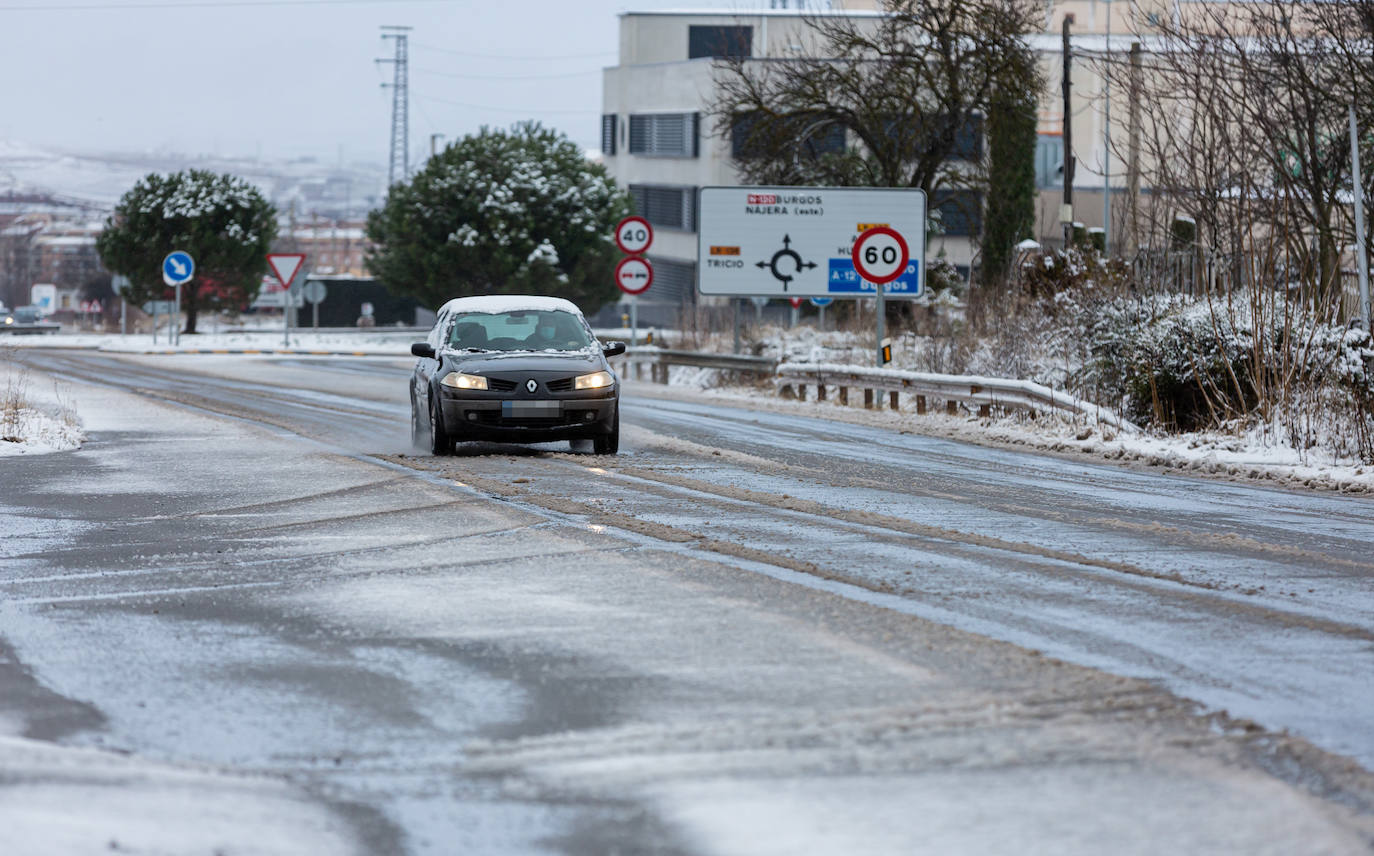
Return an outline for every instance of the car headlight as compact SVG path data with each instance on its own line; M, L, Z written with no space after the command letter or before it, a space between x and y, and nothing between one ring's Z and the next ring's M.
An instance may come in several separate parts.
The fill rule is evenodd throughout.
M443 385L458 389L473 390L488 390L488 384L487 378L478 376L454 372L443 377L440 382Z
M604 370L593 373L576 377L574 385L575 390L594 389L598 389L608 387L614 384L614 377L607 371Z

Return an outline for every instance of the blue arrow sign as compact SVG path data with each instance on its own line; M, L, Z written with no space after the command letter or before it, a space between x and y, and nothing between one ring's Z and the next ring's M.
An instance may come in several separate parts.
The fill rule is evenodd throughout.
M832 294L876 294L876 285L863 279L857 272L851 259L845 258L830 258L829 263L829 278L828 291ZM921 285L919 275L919 260L911 259L908 263L906 270L895 280L886 284L885 292L888 297L921 297Z
M833 302L834 298L824 297L812 297L810 300L811 304L816 307L821 308L828 306Z
M184 251L172 251L164 260L162 267L163 278L165 283L170 286L183 284L191 279L194 273L195 265L191 255Z

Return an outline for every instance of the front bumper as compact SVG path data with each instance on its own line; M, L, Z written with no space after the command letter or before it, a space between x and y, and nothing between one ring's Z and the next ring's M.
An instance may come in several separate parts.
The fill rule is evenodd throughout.
M504 397L500 394L463 392L445 389L441 391L441 404L445 431L453 438L521 442L537 442L566 439L583 439L605 436L614 430L616 410L618 406L618 386L609 389L565 397Z

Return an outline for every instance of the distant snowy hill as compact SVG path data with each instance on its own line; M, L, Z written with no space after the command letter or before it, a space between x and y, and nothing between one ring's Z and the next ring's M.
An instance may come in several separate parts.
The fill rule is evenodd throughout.
M0 139L0 194L49 194L75 201L88 202L108 210L137 180L150 173L166 173L193 168L233 174L255 183L282 212L290 211L293 201L298 215L349 218L358 217L380 204L386 184L385 165L365 163L325 163L313 158L279 161L156 152L76 152L48 149L14 140Z

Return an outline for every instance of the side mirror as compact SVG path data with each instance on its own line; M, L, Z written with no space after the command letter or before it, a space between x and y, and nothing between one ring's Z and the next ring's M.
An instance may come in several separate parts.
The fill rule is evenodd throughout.
M604 344L602 348L605 357L611 357L623 354L626 350L626 344L623 342L616 341Z
M411 347L411 353L415 356L425 358L435 358L435 350L429 343L414 343Z

